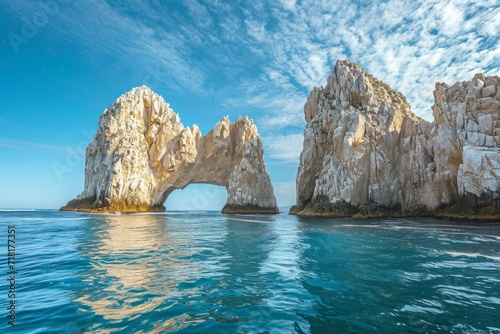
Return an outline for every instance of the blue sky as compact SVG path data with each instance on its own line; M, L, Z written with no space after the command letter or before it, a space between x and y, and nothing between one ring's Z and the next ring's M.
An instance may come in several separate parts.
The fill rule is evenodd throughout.
M474 1L317 1L313 0L249 1L194 0L172 1L136 1L0 0L0 56L1 61L0 76L0 208L58 208L83 191L84 173L84 150L96 131L100 114L119 96L134 87L146 84L163 97L180 116L184 125L198 124L204 134L226 114L233 122L240 115L247 115L254 120L264 141L266 162L280 206L294 204L295 182L304 126L303 106L310 90L315 86L324 86L336 59L350 59L407 96L414 112L431 121L432 91L436 82L452 83L470 79L476 73L500 75L500 2L496 0ZM184 190L174 192L167 201L168 209L220 209L225 201L225 189L204 185L192 185Z

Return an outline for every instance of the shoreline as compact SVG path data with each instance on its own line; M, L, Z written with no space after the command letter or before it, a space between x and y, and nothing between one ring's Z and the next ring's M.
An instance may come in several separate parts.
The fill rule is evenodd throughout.
M357 212L350 214L339 212L318 212L306 210L295 210L292 206L288 214L300 217L313 218L346 218L367 219L400 218L431 218L443 220L467 221L470 222L475 220L483 222L491 222L500 223L500 215L488 214L476 214L472 215L447 213L442 212L440 213L424 212L420 213L416 212L406 213L394 211L395 212L381 212L367 213Z

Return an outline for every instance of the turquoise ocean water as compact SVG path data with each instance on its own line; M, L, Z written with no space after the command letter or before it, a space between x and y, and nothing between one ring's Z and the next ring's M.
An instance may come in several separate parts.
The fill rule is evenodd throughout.
M177 212L161 214L98 215L52 211L1 211L0 216L0 314L0 333L315 333L500 333L500 223L453 222L431 219L392 219L370 220L340 219L305 219L283 214L274 216L252 215L224 215L214 212ZM15 225L15 298L8 298L7 238L9 225ZM9 326L7 308L12 299L16 304L16 327Z

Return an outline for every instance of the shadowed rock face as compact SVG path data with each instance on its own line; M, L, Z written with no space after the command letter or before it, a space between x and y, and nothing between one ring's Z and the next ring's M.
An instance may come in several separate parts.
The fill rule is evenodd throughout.
M307 122L297 178L297 205L291 208L291 213L302 215L333 216L409 216L430 215L448 217L500 218L500 77L488 77L478 74L469 82L460 82L451 86L438 82L434 92L435 102L432 108L435 121L431 123L422 120L413 114L405 97L385 84L377 80L356 64L348 61L338 61L328 79L326 87L313 89L304 107L305 118Z
M266 171L261 139L254 122L242 116L233 124L224 116L207 135L202 136L197 126L184 128L178 116L161 97L151 91L148 87L142 86L123 95L103 113L100 119L99 128L95 137L86 150L85 187L83 193L60 209L63 210L101 212L115 211L120 212L165 211L163 204L172 191L183 188L192 183L207 183L226 187L228 196L223 212L236 213L277 213L278 210L270 178Z

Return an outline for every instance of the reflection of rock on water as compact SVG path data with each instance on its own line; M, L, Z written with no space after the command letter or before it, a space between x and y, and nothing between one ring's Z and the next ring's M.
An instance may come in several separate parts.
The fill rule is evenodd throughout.
M265 324L268 318L262 314L272 301L272 288L279 274L267 261L277 238L267 220L259 217L235 217L229 218L219 215L211 217L204 214L172 215L139 214L135 215L116 215L97 216L87 227L80 248L89 261L91 268L80 271L84 287L74 297L87 312L86 325L90 331L114 328L118 330L125 327L132 332L140 329L144 332L172 331L202 322L210 321L227 326L242 326L252 331L252 326L246 322Z
M133 319L156 308L167 301L177 290L178 279L175 279L182 266L189 269L192 264L185 260L181 261L175 259L180 256L189 256L193 254L185 247L177 248L178 238L169 238L166 228L169 222L164 215L144 215L123 215L101 217L91 228L88 242L83 246L84 252L89 258L92 269L86 273L83 279L88 288L75 300L91 307L95 314L109 320ZM187 274L196 270L186 270Z
M224 271L222 275L218 293L208 296L209 303L230 309L238 309L248 307L255 308L263 304L272 294L268 289L273 283L275 275L262 272L276 239L268 224L273 221L273 217L245 217L241 219L234 216L226 220L227 232L224 242L220 244L222 253L226 255L223 262ZM265 219L261 223L255 219Z

